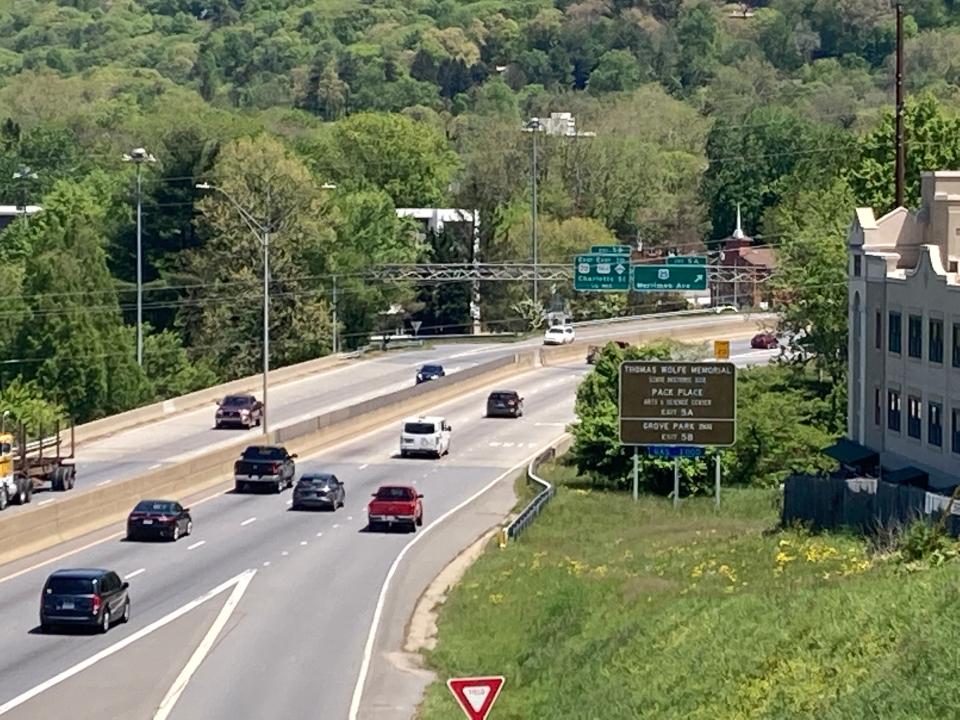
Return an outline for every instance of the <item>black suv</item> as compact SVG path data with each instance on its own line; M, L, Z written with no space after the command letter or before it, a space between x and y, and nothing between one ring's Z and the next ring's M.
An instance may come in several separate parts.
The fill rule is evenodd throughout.
M503 416L516 418L522 416L523 412L523 399L516 391L510 390L499 390L491 393L488 398L487 403L487 417Z
M416 376L416 384L420 384L431 380L435 380L445 376L444 368L438 364L426 364L421 367Z
M102 569L71 569L56 571L47 579L42 592L40 612L40 628L45 632L59 625L89 626L106 633L114 621L127 622L130 615L129 584L121 579L115 572Z

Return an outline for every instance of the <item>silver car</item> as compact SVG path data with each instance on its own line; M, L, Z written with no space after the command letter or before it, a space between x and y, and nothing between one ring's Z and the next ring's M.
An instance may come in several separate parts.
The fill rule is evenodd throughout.
M345 505L345 490L343 484L335 475L328 473L308 473L301 476L294 488L292 506L292 510L300 510L314 507L334 510Z

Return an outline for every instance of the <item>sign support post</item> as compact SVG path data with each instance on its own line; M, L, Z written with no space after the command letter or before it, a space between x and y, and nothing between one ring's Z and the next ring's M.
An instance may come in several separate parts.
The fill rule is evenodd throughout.
M633 460L633 498L634 502L638 502L639 496L639 458L638 447L634 445Z
M719 451L715 456L715 505L718 511L720 507L721 477L721 457Z
M674 458L674 465L673 469L674 477L673 502L674 509L678 509L679 501L680 484L679 479L679 458Z

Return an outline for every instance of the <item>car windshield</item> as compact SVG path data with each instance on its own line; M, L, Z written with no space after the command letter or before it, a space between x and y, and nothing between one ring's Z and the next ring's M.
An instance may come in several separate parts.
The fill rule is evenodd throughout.
M404 500L411 499L412 495L412 491L407 488L397 487L382 487L377 491L376 499L381 500Z
M68 595L81 595L94 594L94 583L92 579L88 578L64 577L53 577L48 581L47 590L47 594Z
M172 513L175 511L173 502L163 501L141 501L135 508L135 512L162 513Z
M508 400L512 400L516 398L516 394L508 392L495 392L490 395L489 399L495 401Z
M252 398L248 396L227 396L222 403L223 405L243 407L244 406L248 406L252 404Z
M330 476L305 476L301 478L300 483L307 485L324 486L333 484L333 478Z
M259 447L248 447L244 452L242 456L244 460L271 460L278 461L284 459L284 453L283 449L278 447L261 446Z
M428 374L438 374L443 371L442 367L438 365L424 365L421 370L421 373Z
M435 427L433 423L417 422L409 422L404 424L404 432L408 434L424 434L422 435L433 434L435 431Z
M551 327L548 331L548 333L555 334L559 334L564 332L564 329L560 327Z

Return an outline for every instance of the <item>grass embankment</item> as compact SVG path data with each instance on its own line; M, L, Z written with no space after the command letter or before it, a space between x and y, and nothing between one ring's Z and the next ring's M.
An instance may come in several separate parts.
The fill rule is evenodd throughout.
M555 500L522 539L502 551L492 545L452 592L440 615L438 647L427 658L442 680L457 675L504 674L508 680L491 716L497 720L521 720L675 718L713 720L742 718L923 718L960 716L954 697L955 668L959 667L960 563L908 574L896 563L871 556L862 539L840 535L811 536L798 531L766 532L777 524L776 493L758 490L728 490L719 515L707 498L686 501L678 514L661 498L645 497L635 505L628 496L561 487ZM429 688L420 716L425 720L463 718L448 691L440 681ZM552 478L569 479L570 469L554 467Z

